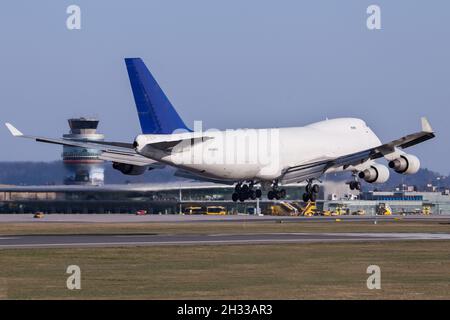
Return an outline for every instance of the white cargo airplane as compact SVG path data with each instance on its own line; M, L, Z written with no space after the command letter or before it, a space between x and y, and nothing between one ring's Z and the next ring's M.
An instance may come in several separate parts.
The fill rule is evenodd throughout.
M142 130L133 143L109 142L91 142L83 140L56 139L24 135L11 124L5 123L13 136L33 139L42 142L91 149L98 149L102 151L100 158L113 162L113 167L125 174L136 175L163 165L168 165L178 168L176 175L201 180L232 184L237 183L232 197L234 201L259 198L263 195L260 188L255 187L259 184L265 189L270 189L267 195L270 200L283 198L287 192L278 185L307 181L306 191L303 196L304 201L315 201L320 187L313 181L318 181L323 174L330 172L349 171L353 172L353 179L348 183L351 189L360 189L359 177L369 183L383 183L389 179L389 169L373 160L383 157L388 160L389 167L399 174L414 174L420 169L420 160L416 157L401 150L436 137L426 117L421 119L422 130L383 144L363 120L352 118L341 118L323 121L300 127L273 129L254 129L249 136L250 129L232 131L233 138L239 141L246 141L250 135L260 137L258 141L246 145L249 149L264 140L270 147L269 155L262 161L250 161L246 158L242 161L205 161L205 155L217 154L226 155L228 159L235 159L244 152L234 144L226 143L226 137L230 131L196 132L188 129L140 58L127 58L125 60ZM270 132L270 139L260 139L268 136Z

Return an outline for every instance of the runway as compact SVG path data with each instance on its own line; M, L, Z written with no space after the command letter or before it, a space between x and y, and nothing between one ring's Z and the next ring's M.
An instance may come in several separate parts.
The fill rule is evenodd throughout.
M134 246L191 245L206 245L259 244L294 243L339 242L391 241L408 240L450 240L450 233L253 233L251 234L172 234L174 235L160 234L112 235L40 235L18 236L4 236L0 237L0 249L25 248L51 248L74 247L111 247Z
M131 214L47 214L41 219L35 219L32 214L0 214L0 223L21 223L25 222L42 223L48 222L57 223L138 223L142 222L153 223L185 223L200 222L204 223L215 222L266 222L275 221L290 222L313 221L334 221L337 219L348 221L389 221L397 219L408 221L436 221L450 223L450 214L446 215L432 215L428 216L418 215L414 215L398 216L400 215L384 216L320 216L307 217L301 216L267 216L245 215L227 215L223 216L205 215L181 215L177 214L163 215L150 215L138 216Z

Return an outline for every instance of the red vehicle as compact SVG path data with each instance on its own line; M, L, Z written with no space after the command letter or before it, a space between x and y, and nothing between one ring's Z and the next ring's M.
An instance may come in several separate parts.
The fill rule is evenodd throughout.
M145 210L138 210L137 212L136 210L136 215L146 215L147 213L147 211Z

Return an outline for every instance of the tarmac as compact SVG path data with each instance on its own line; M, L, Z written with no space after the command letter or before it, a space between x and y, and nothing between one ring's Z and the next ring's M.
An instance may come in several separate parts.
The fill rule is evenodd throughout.
M450 223L450 215L431 215L427 216L421 215L408 215L402 216L398 215L386 216L317 216L310 217L298 216L268 216L246 215L182 215L178 214L162 215L147 215L139 216L132 214L48 214L39 219L34 218L32 214L0 214L0 223L13 223L32 222L41 223L45 222L62 223L135 223L139 222L156 223L173 223L206 222L262 222L275 221L290 222L313 221L334 221L337 219L348 221L388 221L398 219L409 221L436 221Z
M255 233L253 234L112 234L77 235L73 234L57 235L34 235L0 236L0 249L17 248L44 248L77 247L148 246L175 245L214 245L247 244L298 243L329 242L382 241L415 240L450 240L450 233ZM148 215L140 216L129 214L49 214L40 219L34 218L32 214L0 214L0 223L120 223L185 223L240 222L249 222L253 223L266 222L300 223L303 221L330 222L340 219L344 221L388 221L398 219L409 221L437 221L441 223L450 223L450 215L433 215L427 216L417 215L395 216L335 216L331 217L315 216L311 217L295 216L268 216L246 215L209 216L203 215Z
M168 234L149 234L121 235L112 234L108 235L37 235L15 236L0 236L0 249L27 248L51 248L74 247L108 247L141 246L186 245L212 245L253 244L299 243L330 242L351 242L417 240L450 240L450 233L251 233L247 234Z

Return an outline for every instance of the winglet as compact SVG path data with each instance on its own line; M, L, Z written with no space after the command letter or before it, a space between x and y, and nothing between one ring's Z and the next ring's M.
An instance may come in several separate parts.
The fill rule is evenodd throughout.
M9 123L5 123L6 126L13 136L18 137L23 136L23 133L21 132L11 124Z
M422 132L426 132L433 133L433 130L429 122L426 117L422 117L421 120Z

